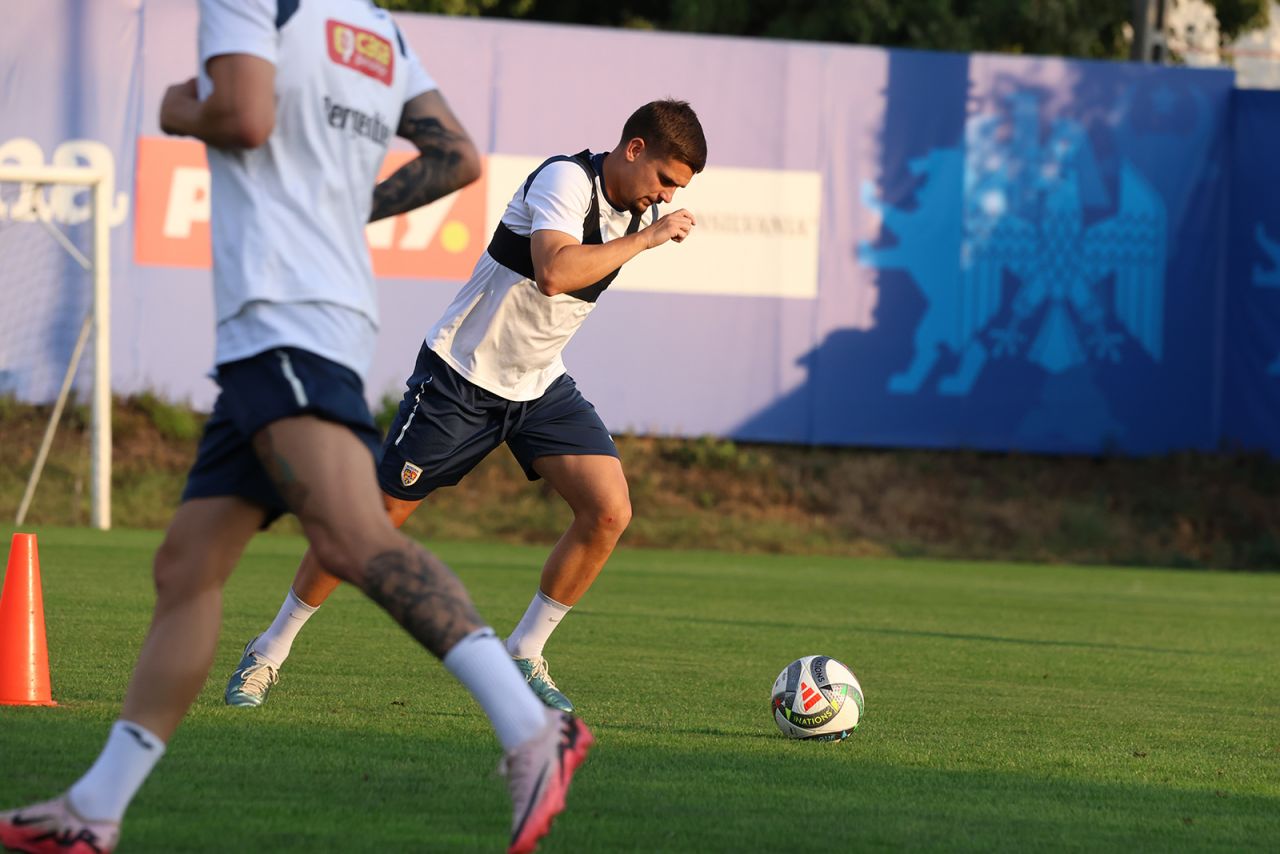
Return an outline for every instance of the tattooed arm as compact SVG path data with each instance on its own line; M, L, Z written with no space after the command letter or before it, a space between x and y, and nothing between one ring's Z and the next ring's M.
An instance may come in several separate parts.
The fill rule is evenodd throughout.
M413 143L419 149L419 156L406 164L375 187L370 222L399 214L428 204L473 182L480 176L481 168L479 155L473 143L438 91L433 90L417 96L405 104L397 134Z

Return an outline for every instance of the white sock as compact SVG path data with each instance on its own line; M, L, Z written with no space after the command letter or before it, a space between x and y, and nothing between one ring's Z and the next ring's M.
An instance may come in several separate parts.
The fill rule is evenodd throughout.
M140 725L120 719L113 725L104 749L94 764L84 776L70 788L69 797L76 812L88 820L120 822L130 802L165 751L165 742Z
M310 606L300 600L291 588L271 626L253 642L252 650L265 658L278 668L283 665L290 653L295 638L308 619L318 610L318 606Z
M572 606L562 604L550 598L539 590L515 629L507 640L506 646L512 657L531 658L541 656L544 646L562 618L568 613Z
M548 725L546 708L534 693L491 628L486 627L472 632L457 643L443 658L443 664L469 691L487 714L505 751L509 751L541 732Z

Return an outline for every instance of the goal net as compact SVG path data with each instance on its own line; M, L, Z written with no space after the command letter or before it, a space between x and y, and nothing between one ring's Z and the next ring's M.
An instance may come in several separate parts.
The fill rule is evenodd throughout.
M111 525L111 450L109 328L109 273L108 200L102 174L90 168L25 167L0 164L0 396L54 406L33 460L14 523L22 525L30 509L61 414L72 395L90 404L90 473L91 525L104 531Z

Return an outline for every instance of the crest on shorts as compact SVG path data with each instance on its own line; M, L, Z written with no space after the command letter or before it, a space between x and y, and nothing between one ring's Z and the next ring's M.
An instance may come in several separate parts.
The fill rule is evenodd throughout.
M410 462L405 462L401 472L401 482L404 487L408 487L414 485L419 479L424 470Z

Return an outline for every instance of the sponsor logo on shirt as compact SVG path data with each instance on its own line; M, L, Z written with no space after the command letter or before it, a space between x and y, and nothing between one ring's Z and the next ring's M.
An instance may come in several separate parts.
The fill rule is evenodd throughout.
M364 74L387 85L391 84L393 74L394 54L391 43L376 33L330 19L326 21L326 36L330 60Z
M379 115L366 113L360 110L337 103L327 96L324 96L324 107L327 123L333 128L347 131L354 136L366 138L386 148L391 134L391 129Z

